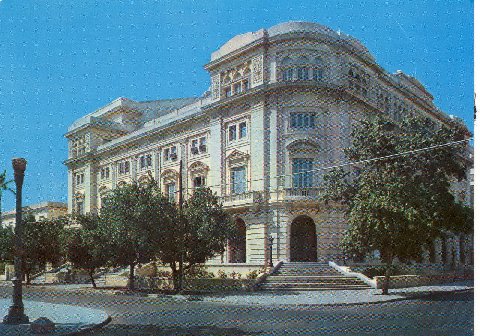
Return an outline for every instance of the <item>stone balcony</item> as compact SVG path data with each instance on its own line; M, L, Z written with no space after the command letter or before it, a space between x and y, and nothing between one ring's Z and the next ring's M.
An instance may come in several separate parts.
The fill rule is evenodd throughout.
M295 201L311 201L316 202L320 201L321 193L321 187L311 187L309 188L288 188L271 191L267 197L266 197L264 192L260 191L248 191L244 193L227 195L220 198L225 207L238 207L258 205L265 202L288 201L288 202Z

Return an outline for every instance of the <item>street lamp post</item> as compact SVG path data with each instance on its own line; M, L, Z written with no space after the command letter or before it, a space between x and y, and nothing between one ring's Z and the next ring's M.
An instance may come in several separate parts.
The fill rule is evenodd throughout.
M12 280L13 284L13 292L12 305L10 306L8 314L4 317L3 322L5 324L24 324L29 323L29 319L24 312L24 307L22 299L22 283L23 277L22 266L23 244L22 204L22 189L24 177L24 172L26 168L27 161L22 158L15 158L11 160L14 172L14 178L16 186L16 222L14 230L14 265L15 275Z
M274 237L270 236L268 237L269 245L269 267L273 267L273 247Z

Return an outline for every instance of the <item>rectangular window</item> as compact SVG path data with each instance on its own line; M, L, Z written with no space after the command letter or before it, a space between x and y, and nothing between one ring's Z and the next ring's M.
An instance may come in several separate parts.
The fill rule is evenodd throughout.
M204 187L206 185L206 181L205 176L196 176L193 180L194 189L195 188Z
M168 198L170 202L175 202L176 187L175 183L170 183L166 185L166 191Z
M229 141L233 141L236 140L236 125L233 125L229 127Z
M308 159L302 158L300 159L293 159L293 165L292 169L293 177L293 188L309 188L313 186L313 159Z
M130 162L128 161L122 161L124 162L120 162L118 166L119 174L126 174L130 172Z
M225 88L225 97L229 97L233 95L232 94L231 87L229 86Z
M247 126L246 122L241 122L239 125L239 138L243 138L247 136Z
M77 201L76 206L76 210L78 214L83 214L84 212L84 202L82 201Z
M285 69L282 73L282 78L284 81L288 81L293 80L293 68L288 68L290 69Z
M241 83L239 82L237 84L236 82L233 86L235 95L236 94L238 94L242 92L241 85Z
M297 78L300 80L308 80L308 67L301 67L297 68Z
M191 151L192 155L194 155L199 154L198 141L199 140L193 140L191 143Z
M246 80L244 80L243 83L243 88L245 92L247 90L250 89L250 83L248 79Z
M246 167L236 167L231 169L231 193L234 194L238 194L245 193L246 191Z
M315 114L313 113L291 113L290 116L290 126L293 128L314 128L315 126Z
M322 73L321 69L315 68L313 70L313 80L318 81L320 81L322 78Z
M206 137L202 137L200 138L200 142L199 149L200 153L206 153L207 149L206 142Z
M172 146L168 148L165 148L163 153L164 159L164 161L173 161L177 160L177 150L176 146Z

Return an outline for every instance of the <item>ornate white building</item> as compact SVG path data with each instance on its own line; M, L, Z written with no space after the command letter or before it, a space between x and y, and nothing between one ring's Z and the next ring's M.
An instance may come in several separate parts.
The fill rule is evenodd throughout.
M273 237L273 260L310 261L343 260L339 244L346 222L340 209L322 204L318 199L322 172L314 173L310 171L344 161L343 148L349 146L349 135L356 120L370 114L382 113L397 121L410 112L428 116L432 127L450 118L433 105L433 97L416 79L401 72L388 74L358 40L315 23L290 22L236 36L212 53L211 60L204 68L211 74L211 90L201 97L138 102L125 98L118 98L107 105L81 118L71 125L66 136L69 142L68 175L68 211L93 212L101 207L103 195L120 184L132 181L142 182L150 173L171 198L178 197L180 160L182 162L185 193L202 184L211 187L222 199L224 206L236 217L239 229L243 234L238 241L230 242L226 254L213 260L210 264L250 268L264 265L268 255L268 237ZM470 243L465 239L451 237L439 243L433 262L470 263ZM470 191L467 181L458 187L467 193L464 201L469 203Z

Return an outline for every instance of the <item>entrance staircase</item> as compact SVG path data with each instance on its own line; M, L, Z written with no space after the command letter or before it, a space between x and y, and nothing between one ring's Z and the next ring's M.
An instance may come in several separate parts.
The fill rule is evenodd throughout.
M285 262L281 267L272 274L268 276L264 282L259 285L260 289L266 291L313 291L336 290L347 290L370 289L371 287L356 277L350 277L344 275L333 268L326 263L312 262Z

